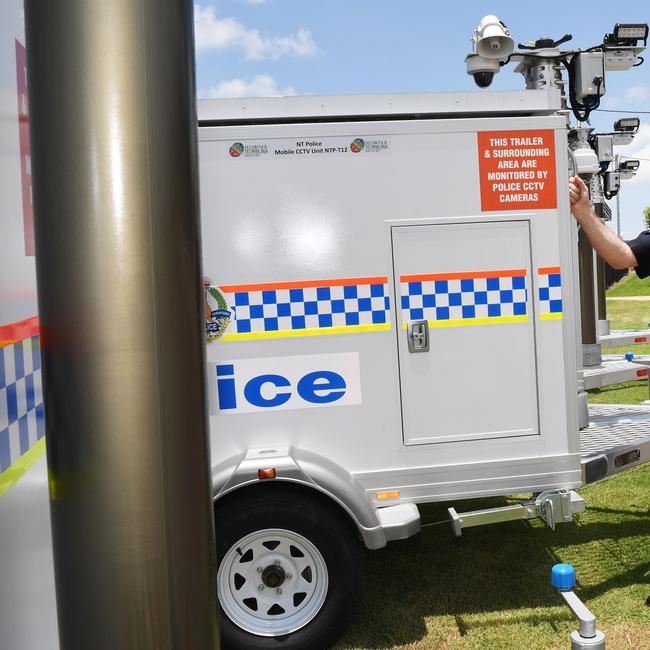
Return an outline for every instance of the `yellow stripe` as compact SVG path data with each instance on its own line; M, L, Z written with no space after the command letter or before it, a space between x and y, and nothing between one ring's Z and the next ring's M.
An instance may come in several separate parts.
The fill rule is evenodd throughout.
M520 315L518 316L509 316L491 317L439 320L429 320L428 324L430 328L436 328L460 326L469 326L495 324L528 322L528 315ZM403 329L406 329L408 324L407 322L403 322Z
M343 334L360 332L383 331L391 330L391 323L383 323L381 324L372 324L331 327L304 329L271 331L263 332L237 333L226 334L221 337L219 341L238 341L292 337L313 336L336 334Z
M544 313L540 314L540 319L543 320L560 320L563 318L563 314L564 313L561 312L557 313Z
M0 496L6 493L44 454L46 449L45 442L45 436L34 444L28 451L23 454L10 466L5 471L0 474Z

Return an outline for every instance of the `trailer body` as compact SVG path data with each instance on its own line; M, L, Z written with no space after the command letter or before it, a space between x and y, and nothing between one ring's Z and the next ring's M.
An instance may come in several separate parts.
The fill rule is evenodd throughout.
M377 527L363 538L372 547L413 532L413 509L394 507L434 501L575 488L582 483L577 416L575 241L563 179L567 177L566 124L556 91L441 93L428 95L209 101L199 103L203 252L208 285L221 300L222 316L208 333L208 379L214 447L221 451L214 470L217 496L255 479L258 467L278 467L277 478L310 480L356 513L359 528ZM393 507L385 535L381 533L383 508ZM427 350L414 349L414 340L427 335Z

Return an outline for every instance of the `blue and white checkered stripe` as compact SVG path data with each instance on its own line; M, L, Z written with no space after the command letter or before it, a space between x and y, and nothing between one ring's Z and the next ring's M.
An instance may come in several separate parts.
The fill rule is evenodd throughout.
M386 283L368 284L246 291L235 291L231 293L225 293L228 303L234 308L234 333L239 334L334 328L369 325L384 325L389 323L389 300Z
M408 276L402 278L401 287L401 303L404 321L420 320L438 321L512 317L517 316L527 316L527 298L526 277L521 275L510 277L496 277L464 279L405 281Z
M563 312L561 278L561 272L542 273L541 270L538 275L538 287L540 310L540 315L542 319L561 315Z
M0 473L4 471L44 436L44 410L41 377L40 346L38 335L0 348Z

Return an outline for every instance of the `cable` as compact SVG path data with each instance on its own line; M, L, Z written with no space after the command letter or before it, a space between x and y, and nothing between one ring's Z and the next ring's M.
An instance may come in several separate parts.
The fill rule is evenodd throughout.
M650 114L650 111L641 111L623 110L597 108L592 110L596 110L600 112L618 113L627 114Z
M440 525L445 524L449 525L450 524L449 519L438 521L425 524L421 524L420 528L423 528Z
M509 55L506 59L500 62L501 67L508 65L513 57L517 56L519 57L543 59L559 59L565 56L568 52L560 52L549 54L532 54L516 51Z
M586 122L592 110L598 108L600 101L599 97L593 106L581 103L577 99L575 92L575 65L577 60L577 56L573 56L569 59L565 58L560 59L566 68L568 75L569 93L570 107L573 114L578 122Z
M569 156L573 164L573 168L571 176L576 176L578 173L578 163L574 154L570 147L568 147L567 150L569 154Z

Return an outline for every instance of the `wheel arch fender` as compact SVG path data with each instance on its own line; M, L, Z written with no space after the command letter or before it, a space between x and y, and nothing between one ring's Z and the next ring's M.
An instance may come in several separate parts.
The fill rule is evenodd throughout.
M306 450L290 447L269 446L264 448L252 448L241 454L230 458L212 468L212 476L214 502L239 491L271 481L292 484L316 491L327 497L341 509L356 526L366 546L372 550L386 546L387 539L377 512L373 505L368 501L362 488L348 471L330 459ZM259 479L258 472L265 469L275 469L276 479Z

